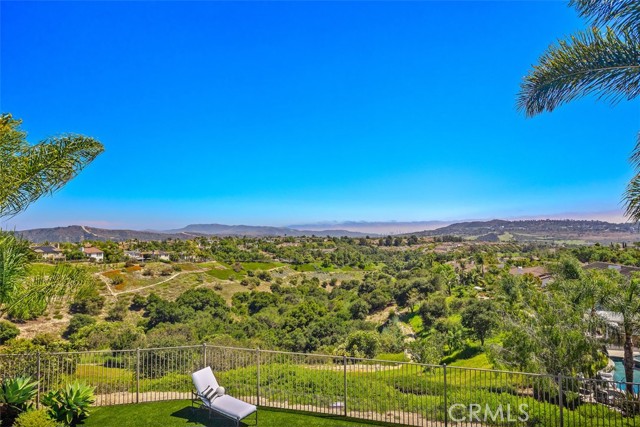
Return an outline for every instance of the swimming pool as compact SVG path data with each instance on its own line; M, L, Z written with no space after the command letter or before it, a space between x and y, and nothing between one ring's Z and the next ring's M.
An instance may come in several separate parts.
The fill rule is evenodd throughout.
M624 383L626 380L624 370L623 359L611 357L611 360L615 363L614 374L614 381ZM639 384L634 386L634 392L637 393L639 392L640 384L640 369L636 368L634 370L634 377L633 382ZM618 387L622 390L626 389L626 384L619 384Z

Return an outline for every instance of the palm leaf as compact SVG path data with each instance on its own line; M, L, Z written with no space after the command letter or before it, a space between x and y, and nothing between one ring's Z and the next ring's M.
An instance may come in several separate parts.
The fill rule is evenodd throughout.
M25 209L30 204L45 194L49 194L59 189L82 170L85 166L95 159L103 150L102 144L91 138L79 135L68 135L51 138L33 146L28 146L9 156L2 153L0 184L0 217L14 215Z
M569 5L576 8L581 16L590 20L591 23L596 26L609 26L618 30L625 31L637 32L640 20L640 2L637 0L571 0Z
M560 105L590 94L615 102L622 98L630 100L640 95L640 40L637 35L630 32L617 32L609 28L603 32L593 27L590 31L580 32L570 38L550 47L543 55L523 81L516 106L530 117L544 111L552 111Z
M630 219L636 222L640 221L640 134L639 132L636 145L630 158L631 163L634 165L637 173L628 184L624 195L625 215Z

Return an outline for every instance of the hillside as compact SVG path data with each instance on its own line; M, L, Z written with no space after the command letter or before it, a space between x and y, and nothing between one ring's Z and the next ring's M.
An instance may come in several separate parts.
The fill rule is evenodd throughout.
M280 227L256 226L247 226L241 225L235 226L216 224L193 224L180 229L164 231L117 230L105 229L76 225L64 227L44 228L16 231L24 238L35 243L47 242L78 242L86 240L110 241L122 241L134 239L145 241L172 239L190 239L195 237L207 235L218 236L243 236L256 237L279 236L291 236L296 237L313 235L339 237L345 236L356 237L366 236L365 234L343 230L324 230L320 231L298 230Z
M86 240L110 241L121 241L133 239L144 241L162 240L170 238L179 239L188 239L198 236L198 234L190 233L167 233L147 231L129 230L112 230L76 225L64 227L45 228L17 231L22 237L30 241L38 243L47 241L52 242L78 242Z
M420 236L458 236L470 239L476 239L486 241L497 241L496 237L501 240L532 241L573 241L596 242L634 241L640 239L637 226L628 223L616 224L600 221L578 220L522 220L518 221L493 220L489 221L477 221L458 223L439 228L435 230L416 233Z
M335 229L313 230L303 230L286 227L256 226L242 225L207 224L192 224L179 229L166 231L172 233L196 233L219 236L234 236L232 235L243 236L257 237L266 236L291 236L296 237L316 235L320 236L343 237L341 236L357 237L364 236L367 234L346 230Z

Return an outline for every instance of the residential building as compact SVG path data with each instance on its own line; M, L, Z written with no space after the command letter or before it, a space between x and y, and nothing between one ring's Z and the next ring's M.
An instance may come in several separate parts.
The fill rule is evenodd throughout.
M97 248L90 246L83 246L81 249L85 256L92 260L96 262L100 262L104 261L104 252L101 250Z
M31 249L40 257L45 260L54 261L62 261L66 259L66 258L62 250L54 246L48 245L44 245L40 246L36 246Z

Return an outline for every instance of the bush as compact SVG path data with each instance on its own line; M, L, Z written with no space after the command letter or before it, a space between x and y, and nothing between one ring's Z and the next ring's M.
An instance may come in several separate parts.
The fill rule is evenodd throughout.
M110 309L106 317L106 321L121 321L125 318L128 311L129 303L125 298L119 298L116 302L114 306Z
M96 320L92 316L84 314L75 314L72 318L68 326L63 335L64 337L69 337L77 332L82 328L86 326L92 325L96 323Z
M173 273L173 269L170 267L165 267L167 268L163 268L160 273L161 276L171 276Z
M142 274L143 276L152 277L154 274L153 270L146 268L142 271Z
M132 299L130 307L130 309L138 311L139 310L143 309L147 304L147 300L143 295L139 294L135 294Z
M43 404L48 407L48 413L54 419L63 423L68 426L74 426L89 416L90 404L94 403L94 388L77 382L67 385L62 389L46 393L42 399Z
M40 409L38 410L33 410L24 412L19 415L14 422L13 427L58 427L62 425L56 422L57 421L52 420L45 409Z
M124 283L124 278L120 275L116 275L118 276L114 276L111 280L111 284L115 286L120 284Z
M87 286L82 289L76 294L70 307L70 311L73 313L79 313L93 315L99 315L105 303L105 297L99 294L95 286Z
M7 341L16 337L20 334L20 330L12 323L8 321L0 321L0 345L4 344Z
M37 382L33 381L31 377L27 376L20 376L13 378L6 378L2 383L0 390L0 400L5 406L5 413L2 418L9 423L6 425L11 425L13 420L19 413L33 408L33 400L37 393Z

